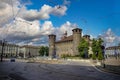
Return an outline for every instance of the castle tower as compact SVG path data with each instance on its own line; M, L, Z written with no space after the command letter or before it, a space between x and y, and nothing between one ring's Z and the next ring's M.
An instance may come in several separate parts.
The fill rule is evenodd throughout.
M54 57L56 55L55 52L55 47L56 35L52 34L50 35L49 36L49 55L50 57Z
M91 40L90 39L90 35L84 35L83 38L87 41Z
M81 37L82 29L76 28L72 30L73 32L73 53L74 55L78 55L79 54L78 50L78 46L80 42Z

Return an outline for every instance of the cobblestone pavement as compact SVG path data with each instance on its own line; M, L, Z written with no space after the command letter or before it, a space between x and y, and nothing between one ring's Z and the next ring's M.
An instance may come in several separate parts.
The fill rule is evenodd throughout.
M30 63L24 62L19 61L17 62L4 62L0 63L0 80L120 80L120 75L113 74L97 70L97 69L88 62L80 61L55 61L49 62L48 60L48 64L46 61L34 63L32 62L33 63L28 62Z

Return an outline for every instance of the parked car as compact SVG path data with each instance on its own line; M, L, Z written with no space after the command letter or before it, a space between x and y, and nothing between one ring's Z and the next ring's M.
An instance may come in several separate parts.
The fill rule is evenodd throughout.
M15 62L15 58L11 58L10 61L11 62Z

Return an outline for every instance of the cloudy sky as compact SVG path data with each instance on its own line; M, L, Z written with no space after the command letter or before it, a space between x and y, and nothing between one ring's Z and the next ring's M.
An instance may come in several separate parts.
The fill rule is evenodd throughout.
M2 40L4 39L9 42L14 43L20 44L39 45L47 45L48 43L48 35L51 34L55 34L58 36L57 39L58 41L65 31L67 31L69 36L70 35L72 34L72 29L78 27L82 29L83 29L83 34L89 34L93 37L98 37L98 36L102 37L105 41L105 42L110 44L115 45L120 42L120 28L119 30L120 24L120 1L118 0L0 0L0 39Z

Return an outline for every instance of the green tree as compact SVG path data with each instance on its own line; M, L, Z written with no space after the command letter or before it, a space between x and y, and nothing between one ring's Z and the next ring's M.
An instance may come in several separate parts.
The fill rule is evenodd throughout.
M101 50L100 50L98 54L98 60L102 60L104 58Z
M49 47L47 46L45 47L43 48L45 48L45 52L44 52L47 57L49 54Z
M78 50L80 54L80 57L84 58L88 56L89 43L84 39L81 39L80 44L79 42Z
M94 54L92 54L92 59L95 60L96 60L96 55Z
M103 58L102 47L101 49L103 41L100 37L99 39L95 40L94 38L92 41L92 45L93 57L95 57L99 59L100 60L104 59Z
M44 46L41 46L39 52L40 56L44 56L45 49Z
M97 46L96 42L97 44L97 40L93 39L92 42L92 50L94 54L97 52L96 46Z
M104 57L102 51L102 45L103 41L100 37L98 40L98 57L97 55L98 60L102 60Z
M43 55L48 56L49 50L48 46L41 46L39 52L40 56L45 56Z

